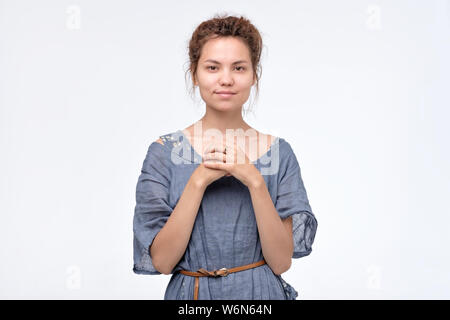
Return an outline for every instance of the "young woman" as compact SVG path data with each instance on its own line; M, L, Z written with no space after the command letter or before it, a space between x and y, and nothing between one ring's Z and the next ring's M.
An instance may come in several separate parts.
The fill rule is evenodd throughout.
M246 18L229 16L213 18L200 24L194 32L189 44L190 74L206 105L206 112L202 118L187 128L163 135L149 146L137 184L135 213L133 222L134 240L134 272L138 274L172 274L163 299L244 299L249 300L296 299L298 292L281 278L281 274L290 268L292 259L310 255L317 227L317 221L310 207L297 159L290 145L285 139L260 133L252 128L242 118L242 106L248 99L252 85L258 86L262 41L258 31Z

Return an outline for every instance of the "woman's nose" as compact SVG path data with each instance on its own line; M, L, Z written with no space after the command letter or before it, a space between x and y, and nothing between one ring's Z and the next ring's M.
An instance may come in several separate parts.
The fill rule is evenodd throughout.
M229 72L223 72L221 75L220 80L221 81L219 81L221 85L231 85L233 84L233 80L232 77Z

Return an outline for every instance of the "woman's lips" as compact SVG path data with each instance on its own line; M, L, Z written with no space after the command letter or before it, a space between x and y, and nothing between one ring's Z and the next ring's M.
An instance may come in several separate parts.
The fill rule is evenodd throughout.
M233 93L215 93L218 95L223 98L229 98L233 96L235 94Z

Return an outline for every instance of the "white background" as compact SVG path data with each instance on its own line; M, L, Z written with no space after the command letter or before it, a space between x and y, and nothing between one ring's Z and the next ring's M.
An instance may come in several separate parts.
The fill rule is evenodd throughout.
M161 135L187 127L204 115L203 101L194 102L189 96L184 76L188 60L187 45L196 25L218 13L241 14L250 19L261 32L264 43L260 97L254 111L245 119L256 129L285 138L292 146L298 158L310 202L319 224L312 252L309 256L294 260L291 269L282 275L299 293L298 299L450 299L449 173L450 1L226 1L135 1L36 1L0 0L0 299L162 299L170 275L143 276L132 273L132 223L137 179L149 144Z

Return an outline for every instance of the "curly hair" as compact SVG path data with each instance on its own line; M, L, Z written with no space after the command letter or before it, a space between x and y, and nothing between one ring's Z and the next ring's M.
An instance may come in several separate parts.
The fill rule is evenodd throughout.
M246 18L242 16L238 17L234 16L230 16L225 14L226 15L215 15L213 18L203 22L195 29L189 42L188 50L189 52L189 67L186 71L186 75L195 76L203 47L208 40L220 37L229 36L238 37L243 40L249 50L252 64L253 72L256 77L256 98L259 94L259 81L261 76L262 70L260 62L262 47L262 38L256 27ZM194 94L194 85L191 89L191 94Z

